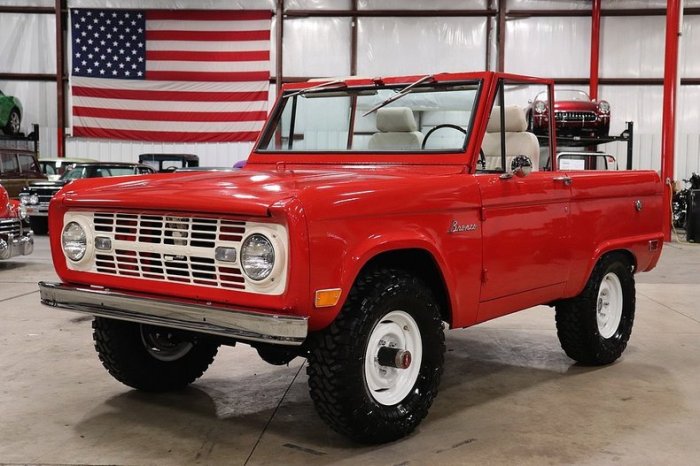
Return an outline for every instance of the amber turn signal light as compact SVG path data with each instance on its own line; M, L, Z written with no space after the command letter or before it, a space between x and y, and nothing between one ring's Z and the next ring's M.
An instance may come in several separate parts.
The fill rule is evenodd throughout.
M335 306L338 302L341 295L341 288L336 288L334 289L329 289L317 290L315 293L315 307L319 308L326 307L330 307Z

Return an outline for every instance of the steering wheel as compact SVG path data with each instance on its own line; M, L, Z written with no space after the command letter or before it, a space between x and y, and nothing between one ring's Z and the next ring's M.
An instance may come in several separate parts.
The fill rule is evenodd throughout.
M449 128L457 130L466 135L467 131L461 127L457 125L451 124L440 124L435 126L428 131L423 140L421 147L422 150L424 150L428 139L436 130L443 128Z

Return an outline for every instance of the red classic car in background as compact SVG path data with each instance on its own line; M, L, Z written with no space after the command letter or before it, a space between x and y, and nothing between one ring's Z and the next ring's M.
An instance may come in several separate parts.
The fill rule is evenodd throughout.
M569 137L573 136L596 137L605 137L609 135L610 117L610 104L603 100L592 100L587 93L579 90L556 90L554 98L554 116L558 136ZM531 131L539 135L548 133L549 121L547 108L549 103L547 92L542 92L535 97L527 111L528 122Z
M17 200L10 200L9 195L2 185L0 185L0 260L4 260L19 255L29 255L33 250L33 234L27 220L26 212Z

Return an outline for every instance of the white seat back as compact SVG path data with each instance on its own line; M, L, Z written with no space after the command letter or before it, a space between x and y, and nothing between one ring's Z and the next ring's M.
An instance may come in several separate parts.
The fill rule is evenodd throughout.
M494 105L482 144L482 148L485 158L487 171L502 168L509 172L512 159L519 155L526 155L532 162L532 170L538 170L540 149L537 137L532 133L526 132L527 124L524 110L517 106L505 106L505 129L506 167L501 167L501 118L499 106Z
M417 130L417 125L411 109L407 107L385 107L377 110L377 127L380 132L373 135L370 139L368 145L369 150L420 150L423 139L423 134Z

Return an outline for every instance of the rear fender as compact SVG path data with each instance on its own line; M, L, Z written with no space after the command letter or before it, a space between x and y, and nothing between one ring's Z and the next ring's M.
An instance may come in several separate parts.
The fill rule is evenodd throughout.
M569 283L566 292L566 297L572 297L580 294L583 290L595 266L604 255L614 252L621 252L629 257L636 272L648 271L654 268L660 256L664 240L662 232L650 234L641 235L606 241L599 245L594 251L586 266L585 280L578 283Z

